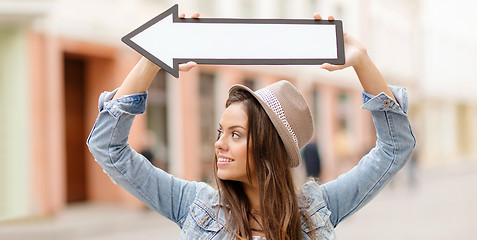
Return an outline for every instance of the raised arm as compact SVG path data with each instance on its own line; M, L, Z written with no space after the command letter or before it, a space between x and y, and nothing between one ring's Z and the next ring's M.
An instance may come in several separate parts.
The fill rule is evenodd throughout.
M118 99L123 96L132 94L137 93L142 93L146 91L149 87L154 77L161 68L143 56L140 60L128 75L118 90L113 99ZM197 65L196 63L192 62L187 62L189 63L179 65L179 71L188 71Z
M177 178L152 165L146 158L132 149L128 143L129 132L136 114L141 114L145 111L147 94L145 93L160 68L150 61L143 57L131 71L122 84L116 91L101 94L99 102L99 115L87 141L88 146L95 159L114 182L118 184L151 208L177 223L181 226L184 218L189 211L189 206L195 198L196 192L205 185L186 181ZM180 66L180 71L186 71L197 65L191 62Z
M149 87L154 77L161 68L143 56L140 60L128 75L116 93L113 99L118 99L125 95L130 95L136 93L142 93L146 91Z
M353 67L364 90L363 97L363 108L371 111L376 130L377 138L376 146L360 160L357 166L334 180L322 185L324 199L331 214L330 218L334 226L358 210L376 196L406 163L415 145L415 140L407 115L407 94L405 88L390 87L386 84L379 71L369 57L365 48L354 38L345 33L345 51L346 61L345 65L322 64L322 68L331 71ZM315 19L320 19L320 15L315 15Z

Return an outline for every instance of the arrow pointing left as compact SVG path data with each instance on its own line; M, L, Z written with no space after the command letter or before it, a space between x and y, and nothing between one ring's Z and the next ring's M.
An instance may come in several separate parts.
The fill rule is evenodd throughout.
M178 18L178 5L175 5L122 38L122 41L176 77L179 77L178 65L185 62L194 61L200 64L241 65L304 65L328 63L337 64L344 64L344 53L342 25L341 21L273 19L221 19L217 18L183 19Z

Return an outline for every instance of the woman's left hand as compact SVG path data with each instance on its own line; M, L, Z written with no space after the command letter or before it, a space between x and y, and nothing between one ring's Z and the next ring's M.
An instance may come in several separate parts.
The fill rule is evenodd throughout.
M351 36L343 32L345 53L345 65L335 65L327 63L321 65L321 68L330 71L335 71L349 67L353 67L364 90L368 93L375 95L379 95L382 91L396 101L396 99L384 80L381 74L368 55L365 47L357 40ZM314 20L320 20L323 18L318 14L314 14ZM327 20L334 21L334 16L329 16Z
M363 45L357 40L353 37L344 32L343 35L344 39L345 57L345 65L335 65L327 63L321 64L321 68L329 71L333 71L340 70L346 68L350 66L355 67L359 65L362 61L363 57L367 55L367 51ZM323 20L319 13L314 13L314 20ZM336 19L332 16L328 16L328 20L332 21Z

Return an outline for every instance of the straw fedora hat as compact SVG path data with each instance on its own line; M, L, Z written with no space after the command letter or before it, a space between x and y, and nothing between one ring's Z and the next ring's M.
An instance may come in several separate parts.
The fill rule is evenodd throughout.
M232 86L229 90L229 95L240 89L245 90L252 94L259 102L265 111L278 132L290 158L290 167L297 167L301 162L300 149L306 145L310 140L313 134L314 129L313 122L310 110L304 98L290 82L283 80L253 92L254 91L245 86L238 84Z

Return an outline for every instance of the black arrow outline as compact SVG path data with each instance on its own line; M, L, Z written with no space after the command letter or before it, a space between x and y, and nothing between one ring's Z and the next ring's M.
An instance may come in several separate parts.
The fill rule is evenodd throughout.
M178 3L170 8L147 22L138 28L121 38L121 40L126 44L177 78L179 77L179 72L178 65L185 62L193 61L199 64L234 65L317 65L327 63L340 65L345 64L344 45L342 21L338 20L321 20L299 19L238 19L216 18L200 18L196 19L190 18L178 18ZM173 22L190 23L229 23L272 24L327 24L336 26L337 52L338 59L212 59L190 58L173 58L173 67L169 66L159 59L131 40L135 36L165 18L172 14L173 16Z

